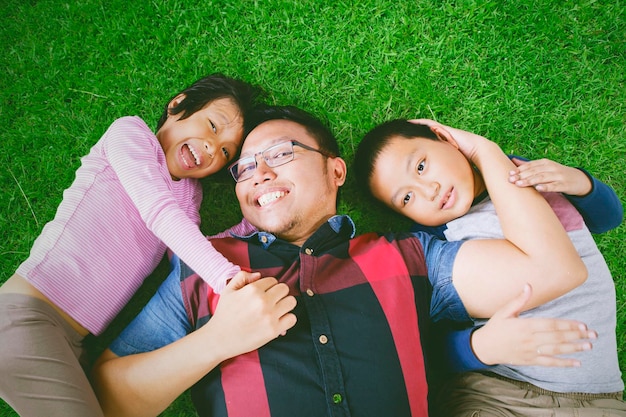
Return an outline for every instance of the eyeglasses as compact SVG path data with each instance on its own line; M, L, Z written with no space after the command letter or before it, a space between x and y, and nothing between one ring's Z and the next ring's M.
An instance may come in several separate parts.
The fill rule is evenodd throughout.
M332 156L328 153L311 147L294 140L279 143L268 148L251 156L245 157L238 160L231 164L228 169L236 182L242 182L252 177L258 165L256 157L260 154L268 166L273 168L291 162L294 158L294 146L298 146L307 150L316 152L326 157Z

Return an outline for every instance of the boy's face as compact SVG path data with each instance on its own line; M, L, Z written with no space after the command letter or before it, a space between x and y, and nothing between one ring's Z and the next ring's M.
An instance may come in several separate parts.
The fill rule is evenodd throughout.
M389 207L418 223L428 226L439 226L466 214L470 208L475 195L475 173L466 157L454 146L448 142L421 138L413 138L393 137L376 160L370 185L373 195Z
M212 101L200 110L185 119L180 119L182 113L169 116L156 135L165 153L168 169L173 179L190 178L202 178L217 172L233 159L242 143L243 135L243 123L238 106L229 98L222 98ZM179 95L173 102L183 97Z

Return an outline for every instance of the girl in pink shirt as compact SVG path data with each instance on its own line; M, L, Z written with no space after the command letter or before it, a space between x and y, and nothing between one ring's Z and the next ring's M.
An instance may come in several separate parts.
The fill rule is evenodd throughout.
M32 247L30 255L0 290L0 396L21 415L74 416L103 416L79 360L83 353L82 340L88 333L101 334L159 263L168 247L219 292L240 269L217 252L199 229L202 189L198 180L219 171L237 154L244 136L244 121L259 96L259 90L246 83L216 73L199 80L169 101L154 134L139 117L124 117L116 120L82 160L73 183L65 192L54 219L46 225ZM237 226L244 234L250 226L243 223Z

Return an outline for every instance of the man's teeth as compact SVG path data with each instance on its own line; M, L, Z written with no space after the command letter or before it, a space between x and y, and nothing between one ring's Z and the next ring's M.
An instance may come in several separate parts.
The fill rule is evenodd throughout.
M258 200L258 204L262 207L284 196L286 192L282 191L276 191L274 192L268 193L261 196Z

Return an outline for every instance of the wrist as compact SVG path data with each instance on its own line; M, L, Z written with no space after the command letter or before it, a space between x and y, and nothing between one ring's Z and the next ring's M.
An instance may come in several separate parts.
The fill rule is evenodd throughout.
M484 326L482 326L473 330L470 336L470 344L475 356L479 361L488 366L494 365L498 362L493 359L490 354L489 343L485 338Z
M494 142L482 137L475 144L473 152L469 159L482 171L484 167L483 161L489 163L493 162L496 157L500 156L504 158L511 164L513 164L508 157L504 154L499 145Z

